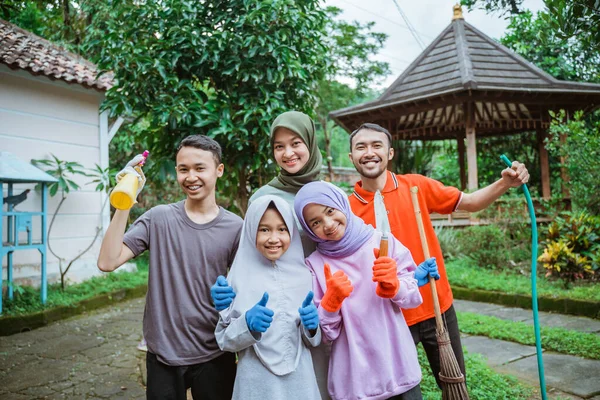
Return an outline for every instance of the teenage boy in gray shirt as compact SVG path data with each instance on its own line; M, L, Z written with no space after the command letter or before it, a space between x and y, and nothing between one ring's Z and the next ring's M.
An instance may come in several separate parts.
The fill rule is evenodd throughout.
M221 148L216 141L201 135L192 135L182 140L176 152L177 181L187 197L181 202L154 207L145 213L124 233L130 210L116 210L103 240L98 261L99 269L106 272L113 271L126 262L147 250L150 254L149 276L142 330L147 343L147 399L161 399L186 400L186 390L191 387L193 399L223 400L231 398L236 369L234 354L221 352L213 335L219 317L211 302L210 287L219 275L225 275L234 258L242 225L242 218L216 205L215 187L217 179L222 176L224 167L221 161ZM140 183L138 193L143 187L145 178L140 168L135 167L139 162L136 157L116 177L135 172Z

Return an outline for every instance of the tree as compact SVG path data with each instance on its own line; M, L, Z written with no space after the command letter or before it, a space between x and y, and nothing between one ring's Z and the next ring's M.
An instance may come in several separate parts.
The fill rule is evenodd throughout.
M101 18L102 16L89 11L102 0L39 0L33 1L11 0L5 0L0 3L0 17L52 42L63 46L68 50L82 55L82 47L86 40L86 30L94 18ZM87 58L93 58L94 54L88 54Z
M538 12L535 17L529 10L520 14L512 16L506 32L500 40L502 44L510 48L548 73L558 79L567 80L596 82L600 81L600 52L586 47L584 43L574 38L564 38L556 34L554 27L548 21L543 12Z
M499 12L504 15L508 13L513 14L518 14L523 11L521 7L524 0L461 0L461 5L466 6L470 10L477 8L484 10L488 13L495 12Z
M550 28L549 32L564 40L575 39L585 48L595 51L600 50L600 2L596 0L544 0L547 9L540 14ZM461 4L468 7L470 11L475 8L483 9L487 12L499 12L503 15L515 15L523 12L522 6L523 0L461 0Z
M329 17L327 26L325 39L328 50L330 64L326 75L318 84L318 102L315 112L325 143L325 159L327 163L330 178L333 182L333 170L331 146L331 134L334 127L328 116L329 112L366 101L365 97L375 97L369 89L373 84L386 77L390 72L389 63L380 61L372 60L372 56L379 52L388 36L384 33L372 32L374 22L363 24L356 21L348 22L337 18L342 10L335 7L328 7L326 11ZM353 86L340 82L340 80L351 81Z
M565 39L576 38L581 43L582 47L598 52L600 49L600 2L597 0L545 0L546 7L548 8L548 12L543 14L543 18L555 29L557 35Z
M117 1L108 6L107 17L100 21L95 20L90 27L90 46L102 41L99 64L102 69L114 71L116 85L108 91L105 106L114 115L129 115L145 121L149 126L138 133L136 139L150 149L153 162L173 159L175 148L181 138L192 133L204 133L216 139L223 146L226 178L220 180L221 190L234 201L240 212L245 213L251 188L273 172L273 166L269 159L269 127L275 116L284 111L294 109L310 113L316 101L317 85L323 78L328 64L327 51L324 41L326 17L317 0L250 1L246 0L190 2L179 0L149 0L144 2ZM149 176L156 172L150 167Z
M547 141L546 145L550 153L556 157L560 157L564 162L562 166L566 168L570 178L566 183L570 193L574 207L579 210L586 210L596 216L600 216L600 200L597 187L600 180L600 116L598 112L585 118L582 112L578 112L568 121L564 112L551 114L553 120L549 132L550 137Z

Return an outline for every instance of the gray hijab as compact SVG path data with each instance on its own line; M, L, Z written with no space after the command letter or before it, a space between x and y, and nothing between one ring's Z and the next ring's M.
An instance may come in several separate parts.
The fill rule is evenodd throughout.
M227 278L237 295L229 308L221 312L221 319L228 325L233 318L240 318L262 298L264 292L268 292L269 300L266 306L275 312L274 319L270 327L253 346L258 357L266 368L276 375L287 375L296 369L299 362L303 344L301 337L301 325L298 310L306 296L312 289L312 277L304 262L304 255L298 229L295 222L293 211L286 201L277 196L267 195L253 201L246 213L237 253ZM283 218L288 228L291 238L290 246L280 259L273 263L262 255L256 248L256 240L259 223L270 203L273 203Z

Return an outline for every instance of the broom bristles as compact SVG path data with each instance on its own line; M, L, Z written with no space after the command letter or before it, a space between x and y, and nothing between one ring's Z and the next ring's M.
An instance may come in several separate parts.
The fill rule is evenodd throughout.
M442 397L443 400L468 400L469 398L466 387L465 378L461 371L452 348L450 339L447 331L443 330L437 334L437 338L440 355L440 370L439 377L443 384Z

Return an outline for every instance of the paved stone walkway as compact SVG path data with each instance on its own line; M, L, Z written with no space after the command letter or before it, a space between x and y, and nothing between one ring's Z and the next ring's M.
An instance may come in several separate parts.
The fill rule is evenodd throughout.
M33 331L0 338L0 400L41 399L145 399L145 390L141 383L140 362L145 359L145 354L135 348L142 336L141 322L145 299L141 298L50 325Z
M551 398L582 399L589 399L600 400L600 360L590 360L579 357L551 352L543 352L546 386ZM463 335L462 344L470 352L483 354L491 367L499 372L512 375L539 389L539 381L535 346L530 346L478 336ZM533 315L531 310L460 300L455 300L454 304L457 311L469 312L497 317L503 319L523 322L533 325ZM540 326L559 327L589 333L600 334L600 321L589 318L539 312Z
M145 399L143 380L146 355L135 348L141 337L141 324L144 302L143 298L126 302L32 331L6 337L0 337L0 400L40 399ZM544 354L545 371L550 398L600 400L600 361L588 360L578 357L549 352ZM514 375L533 386L538 386L535 348L479 336L464 335L462 344L471 352L480 353L487 357L489 365L500 372ZM474 312L527 323L531 318L531 311L504 307L496 305L455 300L456 310ZM600 334L600 321L584 318L541 313L539 318L544 326L559 326L584 332Z

